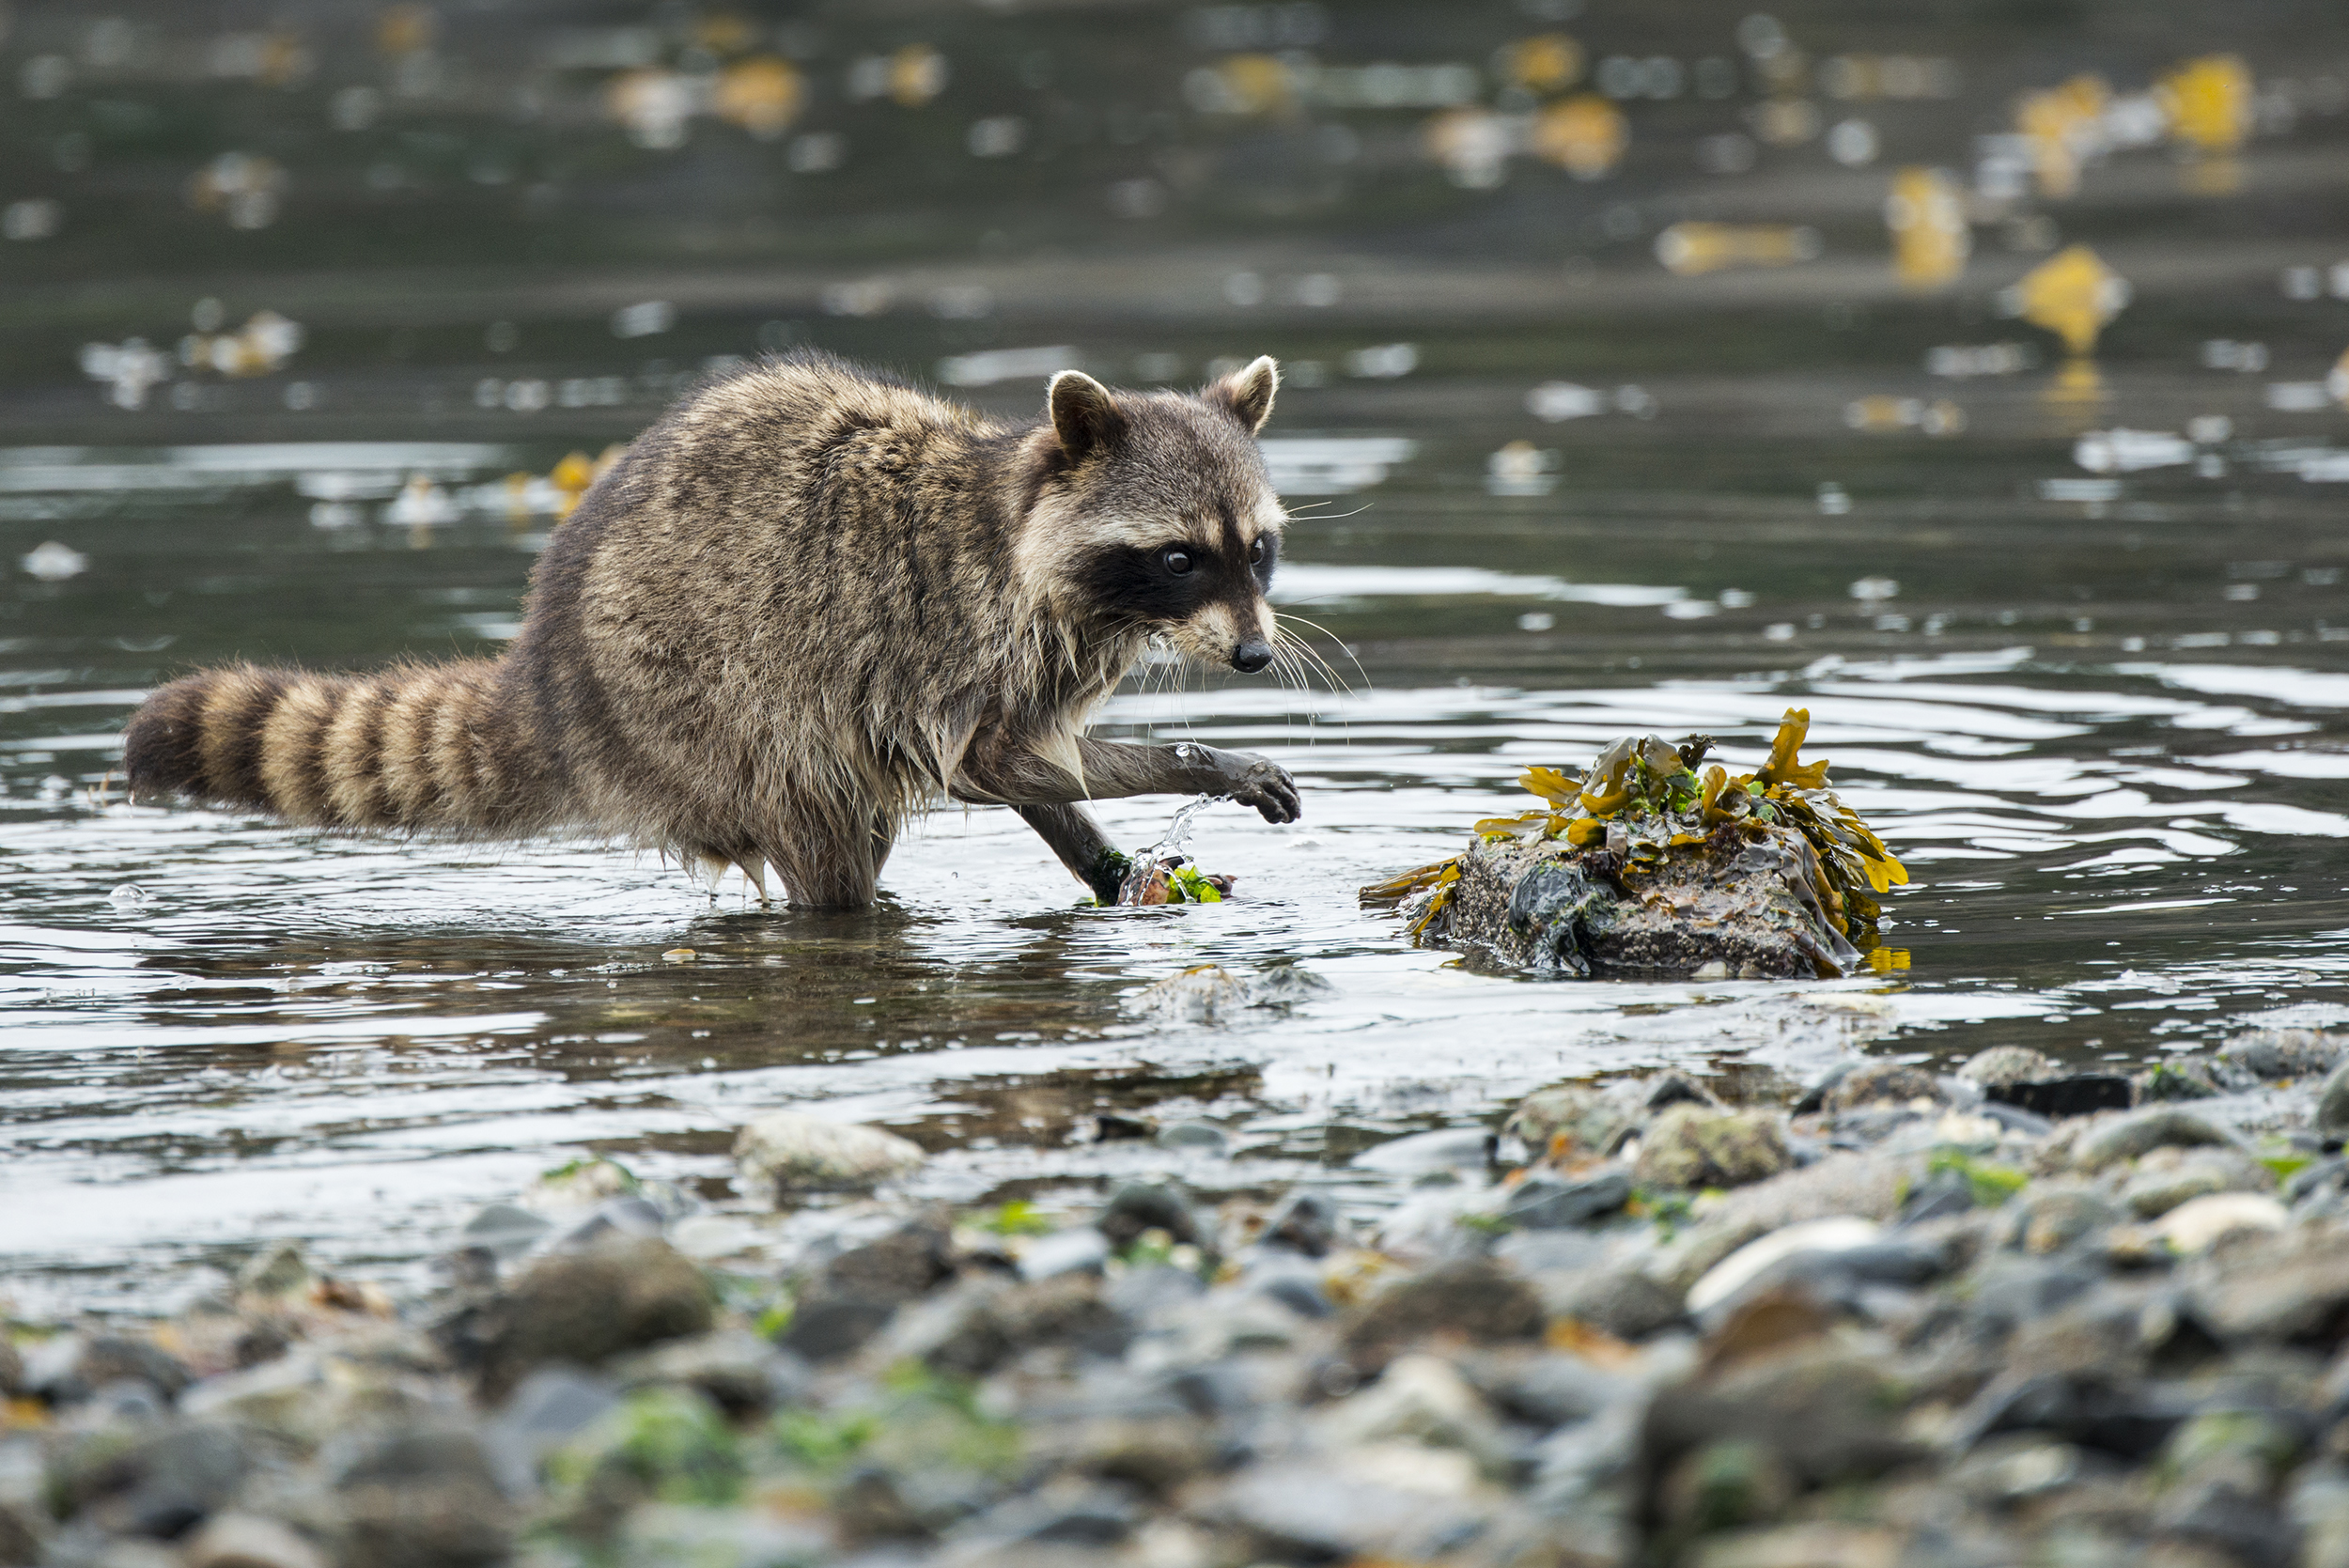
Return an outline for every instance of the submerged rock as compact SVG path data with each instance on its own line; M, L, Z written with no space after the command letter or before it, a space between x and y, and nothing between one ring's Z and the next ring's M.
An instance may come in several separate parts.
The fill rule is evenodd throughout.
M1713 741L1695 736L1676 746L1657 736L1624 737L1606 747L1578 780L1548 767L1529 768L1519 782L1544 807L1475 824L1476 840L1459 856L1361 890L1365 903L1401 902L1413 937L1466 948L1539 973L1579 976L1654 975L1787 979L1844 976L1864 966L1863 950L1878 946L1878 894L1907 878L1906 869L1826 784L1827 763L1798 764L1797 753L1810 723L1807 710L1788 709L1764 768L1733 780L1719 765L1698 771Z
M1548 973L1691 975L1714 964L1738 979L1838 977L1859 966L1860 954L1831 923L1811 887L1818 874L1817 858L1797 833L1782 829L1726 830L1638 869L1606 846L1579 850L1553 841L1481 843L1466 853L1451 900L1427 927L1426 936L1458 946L1480 948L1507 962Z

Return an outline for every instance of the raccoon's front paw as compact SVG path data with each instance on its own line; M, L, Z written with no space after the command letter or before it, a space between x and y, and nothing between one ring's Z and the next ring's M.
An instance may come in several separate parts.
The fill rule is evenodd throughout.
M1227 780L1221 793L1241 804L1255 808L1267 821L1278 824L1296 821L1301 817L1301 800L1297 784L1285 769L1268 760L1249 754L1225 753L1220 760L1227 759Z

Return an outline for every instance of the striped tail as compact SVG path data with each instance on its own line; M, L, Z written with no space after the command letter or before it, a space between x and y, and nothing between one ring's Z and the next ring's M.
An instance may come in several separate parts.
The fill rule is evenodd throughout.
M515 716L493 661L463 661L348 677L242 665L190 675L155 691L133 716L125 735L125 760L132 800L172 795L276 815L295 824L348 830L381 829L498 836L534 831L551 819L551 790L526 726Z

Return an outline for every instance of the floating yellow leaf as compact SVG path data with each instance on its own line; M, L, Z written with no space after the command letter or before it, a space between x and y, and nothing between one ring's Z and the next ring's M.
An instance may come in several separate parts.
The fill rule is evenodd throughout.
M1616 168L1628 146L1629 125L1621 110L1602 97L1585 93L1548 106L1533 118L1529 144L1534 154L1563 168L1576 179L1589 180L1601 178Z
M1897 173L1885 207L1886 221L1894 240L1894 271L1904 287L1921 289L1940 287L1955 281L1963 274L1970 249L1970 233L1960 192L1952 178L1941 170L1911 167Z
M805 95L801 74L786 61L775 56L759 56L734 63L720 73L714 86L713 108L717 116L765 141L780 136L799 116Z
M2088 246L2076 243L2031 271L2018 283L2013 299L2021 318L2060 336L2073 355L2085 355L2092 349L2098 335L2130 298L2130 287Z
M1807 226L1769 225L1734 225L1702 222L1685 222L1672 225L1659 234L1654 247L1657 259L1675 275L1693 276L1737 266L1784 266L1816 259L1823 253L1819 232Z
M2186 61L2155 85L2155 96L2169 115L2174 137L2202 152L2224 153L2239 149L2252 130L2254 79L2244 59L2231 54L2217 54Z
M2056 88L2026 95L2017 105L2017 129L2028 140L2041 194L2051 198L2069 197L2077 193L2082 155L2098 142L2100 121L2109 101L2110 86L2102 77L2084 73Z
M1499 73L1517 85L1537 92L1555 92L1571 85L1582 75L1585 57L1581 46L1571 37L1557 32L1526 38L1503 46L1497 54Z

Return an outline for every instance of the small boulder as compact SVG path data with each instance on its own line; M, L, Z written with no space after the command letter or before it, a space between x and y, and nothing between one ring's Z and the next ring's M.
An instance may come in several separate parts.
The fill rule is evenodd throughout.
M1625 1208L1633 1192L1629 1172L1618 1165L1568 1177L1539 1171L1530 1173L1510 1191L1500 1217L1514 1226L1530 1229L1562 1229L1584 1224Z
M2174 1053L2129 1076L2137 1104L2201 1100L2217 1097L2248 1083L2239 1084L2232 1080L2248 1074L2201 1053Z
M2208 1251L2226 1236L2240 1232L2278 1232L2285 1228L2290 1217L2281 1203L2267 1194L2245 1191L2226 1191L2196 1197L2167 1212L2154 1231L2175 1253L2188 1255Z
M2332 1069L2319 1090L2313 1123L2314 1130L2327 1138L2349 1138L2349 1062Z
M2201 1324L2222 1341L2310 1341L2330 1346L2349 1324L2349 1232L2326 1227L2288 1230L2267 1239L2230 1246L2197 1265L2189 1281L2188 1298Z
M745 1192L779 1204L799 1192L863 1190L911 1173L926 1157L917 1144L878 1128L834 1122L795 1111L772 1111L756 1119L739 1130L733 1151Z
M1986 1090L2016 1083L2041 1081L2062 1077L2061 1067L2051 1058L2030 1048L2009 1045L1990 1048L1971 1057L1959 1067L1955 1076Z
M337 1560L347 1568L484 1568L506 1561L512 1550L516 1510L493 1481L492 1458L473 1432L447 1426L408 1425L354 1436L328 1464L344 1538Z
M2094 1173L2164 1147L2232 1147L2240 1144L2237 1136L2200 1113L2171 1106L2161 1106L2112 1120L2088 1128L2072 1147L2071 1163L2080 1171Z
M227 1501L254 1467L254 1458L238 1430L224 1423L201 1422L169 1426L120 1442L101 1428L74 1437L59 1457L53 1490L82 1521L115 1534L167 1539L179 1537Z
M2046 1185L2029 1190L2014 1203L2011 1237L2026 1251L2036 1256L2047 1256L2064 1250L2124 1220L2124 1212L2104 1194L2087 1187Z
M626 1238L573 1252L554 1253L541 1259L487 1308L477 1327L480 1385L485 1398L501 1400L531 1368L557 1359L593 1366L621 1352L708 1330L714 1319L712 1292L698 1267L656 1238Z
M1116 1189L1096 1219L1096 1225L1113 1250L1126 1250L1147 1230L1162 1230L1176 1243L1202 1244L1210 1239L1209 1223L1199 1215L1183 1190L1170 1183L1129 1182Z
M1673 1188L1733 1188L1761 1181L1790 1168L1793 1158L1778 1118L1766 1112L1716 1110L1693 1105L1674 1105L1661 1113L1642 1136L1633 1173L1643 1184Z
M2275 1185L2272 1172L2247 1155L2233 1149L2158 1149L2141 1158L2138 1170L2120 1193L2123 1203L2139 1219L2155 1219L2193 1200L2211 1194L2240 1192L2265 1192Z
M1686 1305L1690 1312L1702 1312L1731 1296L1788 1258L1829 1254L1869 1245L1880 1235L1879 1226L1869 1220L1854 1217L1837 1217L1796 1224L1751 1241L1711 1267L1688 1291Z
M316 1545L282 1523L260 1515L241 1513L222 1513L196 1531L183 1548L187 1568L327 1568L327 1560Z
M2290 1079L2329 1074L2349 1052L2349 1034L2305 1029L2258 1029L2233 1037L2219 1048L2216 1057L2262 1080Z
M1921 1101L1928 1107L1943 1107L1949 1098L1934 1076L1923 1068L1896 1063L1876 1062L1862 1065L1843 1074L1821 1094L1821 1110L1831 1114L1877 1106L1908 1107Z
M75 1404L112 1384L129 1382L145 1383L165 1399L178 1395L192 1380L188 1368L172 1355L147 1339L124 1334L68 1335L35 1345L23 1358L21 1379L25 1391L54 1405Z
M1686 1313L1682 1295L1637 1266L1624 1265L1583 1274L1563 1289L1547 1297L1548 1306L1560 1315L1569 1317L1624 1341L1638 1341L1680 1322Z
M1283 1247L1314 1259L1327 1255L1338 1239L1342 1218L1334 1202L1325 1194L1301 1188L1294 1190L1268 1216L1259 1241L1265 1245Z
M1522 1100L1504 1126L1503 1133L1522 1141L1535 1157L1610 1153L1631 1125L1623 1095L1571 1083L1539 1091Z
M1485 1344L1539 1339L1546 1320L1541 1299L1529 1282L1484 1259L1438 1264L1386 1288L1350 1316L1341 1337L1349 1358L1363 1372L1382 1370L1397 1354L1423 1339L1444 1335Z
M723 1328L690 1338L674 1340L615 1358L605 1370L610 1381L625 1390L664 1386L690 1388L706 1396L733 1417L760 1414L799 1398L804 1391L809 1374L804 1364L745 1328Z

